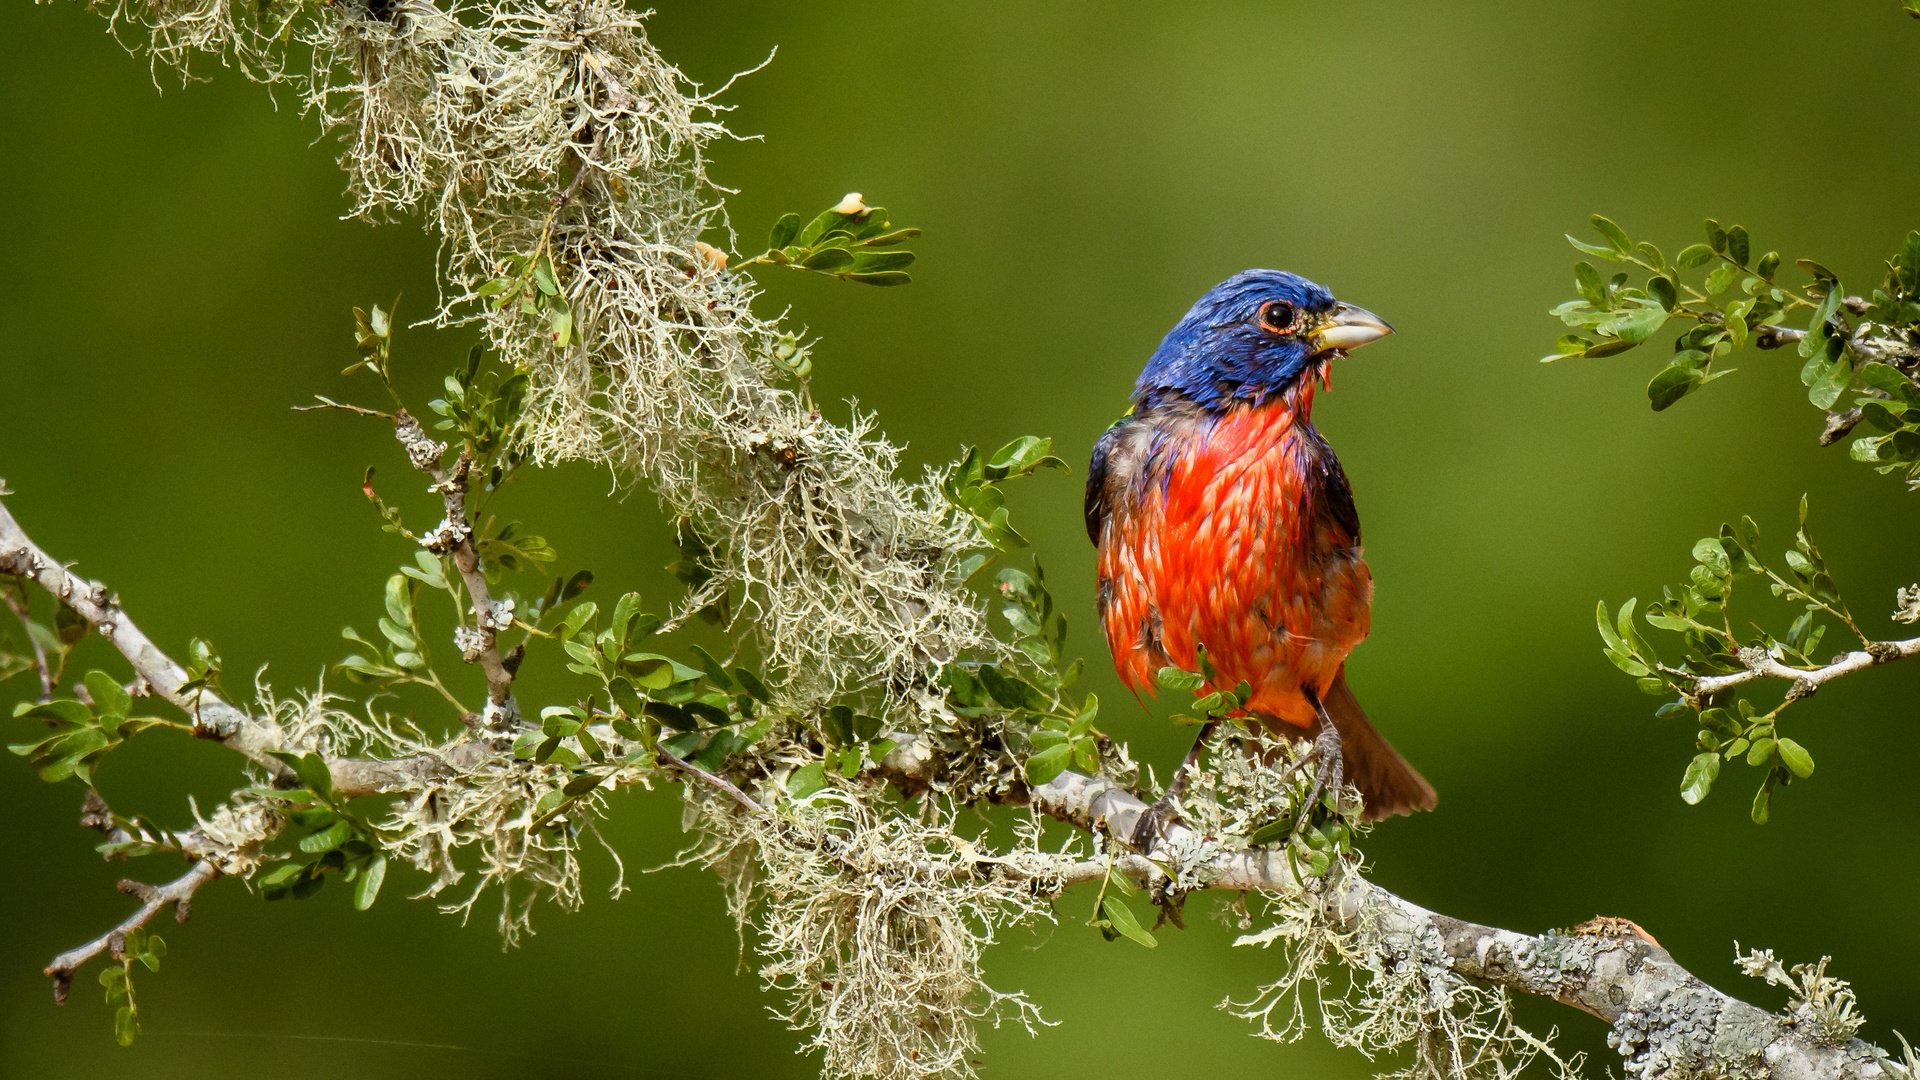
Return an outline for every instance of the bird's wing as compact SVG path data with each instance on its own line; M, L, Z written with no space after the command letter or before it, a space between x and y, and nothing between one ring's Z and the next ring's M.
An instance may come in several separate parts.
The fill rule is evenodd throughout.
M1328 516L1348 534L1353 545L1359 545L1361 538L1361 525L1350 484L1344 471L1332 449L1322 441L1318 449L1317 460L1318 502Z
M1105 523L1113 511L1109 466L1114 452L1121 440L1123 431L1133 418L1130 414L1109 427L1099 438L1094 446L1086 483L1084 507L1085 521L1090 540L1098 546Z

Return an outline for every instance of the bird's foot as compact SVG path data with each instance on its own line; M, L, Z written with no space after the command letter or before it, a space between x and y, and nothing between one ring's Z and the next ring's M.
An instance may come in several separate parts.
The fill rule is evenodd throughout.
M1286 768L1288 772L1307 767L1312 768L1312 779L1307 791L1300 803L1291 836L1298 837L1306 827L1325 792L1331 789L1338 797L1345 784L1343 752L1338 732L1328 723L1315 735L1305 752Z
M1185 758L1161 796L1141 814L1128 840L1129 845L1140 854L1149 854L1165 836L1167 827L1177 820L1176 802L1184 793L1197 767L1208 737L1214 729L1217 722L1210 720L1200 728Z
M1171 791L1163 795L1140 814L1132 831L1127 838L1128 845L1137 853L1147 855L1156 849L1165 838L1169 827L1178 819L1175 803L1178 795Z

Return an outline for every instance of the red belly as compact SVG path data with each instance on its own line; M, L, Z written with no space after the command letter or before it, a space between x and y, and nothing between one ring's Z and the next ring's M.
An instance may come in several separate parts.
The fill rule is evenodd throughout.
M1254 690L1247 710L1307 727L1317 715L1303 688L1323 697L1352 648L1368 634L1372 580L1351 535L1310 502L1315 441L1300 436L1286 402L1239 408L1208 424L1170 432L1161 453L1169 458L1125 504L1115 508L1101 539L1099 573L1109 589L1102 620L1120 677L1135 690L1152 693L1159 666L1198 669L1197 648L1203 644L1224 689L1246 680Z

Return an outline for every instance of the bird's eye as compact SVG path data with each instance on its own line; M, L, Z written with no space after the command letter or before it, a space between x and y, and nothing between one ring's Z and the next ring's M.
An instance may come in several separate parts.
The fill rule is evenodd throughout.
M1297 310L1293 304L1285 301L1269 301L1261 306L1259 313L1259 320L1266 329L1278 333L1287 333L1295 328L1297 320Z

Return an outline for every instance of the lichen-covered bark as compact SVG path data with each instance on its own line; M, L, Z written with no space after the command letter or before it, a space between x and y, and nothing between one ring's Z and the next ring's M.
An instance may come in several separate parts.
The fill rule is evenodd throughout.
M1276 847L1219 853L1201 873L1211 887L1314 897L1333 925L1350 931L1367 925L1378 948L1415 956L1429 950L1453 972L1478 983L1561 1002L1610 1023L1609 1045L1621 1054L1627 1074L1640 1080L1662 1077L1725 1077L1731 1080L1810 1080L1817 1077L1868 1080L1897 1075L1883 1050L1855 1038L1828 1040L1788 1019L1727 995L1696 978L1640 928L1623 919L1597 919L1572 929L1530 934L1488 926L1433 912L1354 875L1338 872L1326 882L1301 878ZM1118 838L1130 837L1147 804L1131 792L1105 779L1067 772L1029 794L1031 805L1053 817ZM1184 824L1169 825L1157 848L1122 864L1145 881L1164 873L1160 865L1201 847Z

